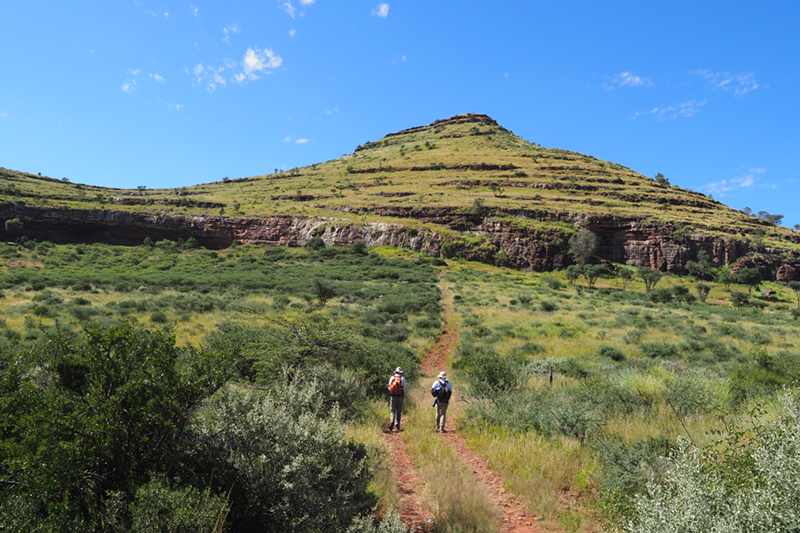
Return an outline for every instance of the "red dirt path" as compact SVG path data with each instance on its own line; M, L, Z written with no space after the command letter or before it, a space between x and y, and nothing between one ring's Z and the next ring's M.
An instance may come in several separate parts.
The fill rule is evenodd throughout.
M442 438L463 463L472 469L478 482L484 484L495 503L503 512L501 531L515 533L542 533L543 531L538 522L541 518L529 514L517 495L505 490L502 478L490 469L486 460L468 448L466 439L456 432L444 433ZM423 532L427 526L429 514L422 506L417 496L419 492L418 479L400 433L386 433L385 439L389 452L389 457L401 494L401 518L416 532ZM452 306L452 295L442 286L442 300L444 308L442 313L443 329L439 337L424 356L422 363L422 368L425 374L432 379L442 370L446 369L446 358L455 348L458 341L458 323L453 319ZM454 397L454 408L451 412L454 416L458 411L458 397Z

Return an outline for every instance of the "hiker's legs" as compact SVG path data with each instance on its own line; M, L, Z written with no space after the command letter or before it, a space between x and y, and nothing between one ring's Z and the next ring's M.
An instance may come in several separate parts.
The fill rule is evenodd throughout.
M449 403L437 402L436 407L436 429L440 431L444 430L446 417L446 411Z
M403 402L403 396L390 396L390 428L395 428L395 427L399 429L402 412Z

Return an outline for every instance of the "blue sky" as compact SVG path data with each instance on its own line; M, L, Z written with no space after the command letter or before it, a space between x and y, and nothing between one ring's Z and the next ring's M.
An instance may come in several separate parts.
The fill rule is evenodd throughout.
M661 171L672 183L709 194L732 207L785 215L783 225L799 224L800 72L800 2L503 1L475 2L396 0L276 0L209 2L205 0L76 0L69 2L9 0L0 5L0 166L86 183L115 187L172 187L265 173L332 159L391 132L467 112L485 113L522 137L543 146L573 150L625 165L650 177Z

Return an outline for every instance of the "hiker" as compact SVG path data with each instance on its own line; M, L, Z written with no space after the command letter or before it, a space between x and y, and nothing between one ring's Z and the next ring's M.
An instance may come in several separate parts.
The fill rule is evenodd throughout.
M404 372L401 367L397 367L393 375L389 381L388 389L390 397L390 419L389 430L395 429L400 432L400 426L404 396L406 388L406 381L404 376Z
M436 408L436 430L445 434L445 422L447 409L452 392L452 384L446 378L446 372L443 371L438 374L438 379L433 384L431 394L435 397L434 404Z

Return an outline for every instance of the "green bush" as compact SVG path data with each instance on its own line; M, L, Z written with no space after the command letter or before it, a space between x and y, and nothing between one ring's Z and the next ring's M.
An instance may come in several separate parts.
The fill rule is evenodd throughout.
M671 358L679 355L679 351L677 346L673 344L662 342L652 342L648 343L642 343L639 345L639 349L645 357L654 358Z
M606 357L618 362L623 361L625 357L622 351L617 348L605 345L602 345L597 348L596 352L597 356Z
M162 324L166 323L170 320L165 313L161 311L156 311L152 313L150 318L151 322L158 324Z

